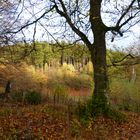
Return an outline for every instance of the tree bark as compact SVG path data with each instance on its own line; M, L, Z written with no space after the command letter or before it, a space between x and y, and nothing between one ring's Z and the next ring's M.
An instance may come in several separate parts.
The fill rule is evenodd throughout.
M107 98L108 88L108 82L107 69L106 52L106 48L105 35L107 30L106 30L107 28L102 21L100 13L101 7L101 0L90 0L90 6L91 4L90 11L90 15L91 27L94 34L94 42L90 51L91 53L91 59L93 64L94 72L94 91L92 101L92 113L95 115L105 114L108 108L108 102Z
M95 115L107 113L105 112L108 107L108 102L107 98L108 90L108 80L106 58L106 51L105 38L105 34L103 33L94 36L94 40L100 40L94 43L94 51L90 52L92 53L91 57L93 65L94 73L94 90L92 102L93 104L93 112Z

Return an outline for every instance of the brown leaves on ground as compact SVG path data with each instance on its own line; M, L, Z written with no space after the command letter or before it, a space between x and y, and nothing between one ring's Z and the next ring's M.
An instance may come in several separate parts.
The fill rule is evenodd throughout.
M140 140L140 115L130 112L132 113L126 113L126 114L128 118L126 122L116 122L112 120L107 118L101 117L92 122L91 123L91 127L90 129L86 129L87 133L89 133L91 136L92 137L98 140ZM85 137L86 139L87 135L85 132ZM91 137L87 138L90 139L90 138ZM92 133L93 131L93 135Z
M140 118L139 114L131 113L126 113L128 117L128 118L127 122L125 122L119 123L109 119L102 117L92 121L87 125L89 126L84 126L73 116L69 118L68 117L66 107L59 106L55 107L51 105L26 106L21 104L5 103L1 103L0 106L0 140L14 140L18 139L22 140L34 139L41 140L69 140L67 139L74 140L140 140ZM75 121L77 123L72 123ZM74 135L71 134L73 133Z
M56 140L63 139L65 140L66 138L66 124L63 118L63 116L57 115L57 111L50 107L42 105L40 106L27 106L19 107L15 105L16 106L10 107L1 107L0 110L0 140L2 139L3 140L11 139L12 138L13 140L18 139L52 139Z

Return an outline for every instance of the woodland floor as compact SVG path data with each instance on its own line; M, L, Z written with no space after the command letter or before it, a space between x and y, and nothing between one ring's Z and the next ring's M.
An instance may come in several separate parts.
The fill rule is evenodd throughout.
M131 112L124 112L127 116L128 118L126 122L121 122L121 123L102 117L92 121L88 126L84 125L78 121L78 120L74 115L70 114L72 116L68 116L67 110L66 107L62 106L57 106L45 104L33 106L25 105L18 103L2 102L1 100L0 105L0 140L36 140L140 140L140 114L138 114Z

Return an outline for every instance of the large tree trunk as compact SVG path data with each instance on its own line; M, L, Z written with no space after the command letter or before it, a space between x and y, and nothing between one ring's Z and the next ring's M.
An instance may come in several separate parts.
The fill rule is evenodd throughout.
M90 11L90 15L91 27L94 34L94 41L93 46L91 51L90 49L91 55L94 71L94 90L92 102L92 111L94 115L96 115L105 114L108 108L107 94L108 92L108 78L107 73L106 54L106 44L105 39L106 29L107 27L103 24L100 13L101 7L101 0L90 0L90 6L91 4Z
M106 55L106 50L105 37L105 33L101 33L96 36L95 34L94 37L94 51L93 49L91 56L92 54L92 60L94 72L94 90L92 102L93 108L93 114L97 115L100 114L105 114L108 108L108 102L107 98L108 90L108 77L107 72Z

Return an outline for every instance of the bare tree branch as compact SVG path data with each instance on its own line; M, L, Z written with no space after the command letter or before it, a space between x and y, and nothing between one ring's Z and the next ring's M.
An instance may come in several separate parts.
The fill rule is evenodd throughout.
M113 60L113 61L111 60L111 62L112 64L107 65L107 67L112 67L113 66L117 67L117 66L126 66L127 65L130 66L130 65L137 65L137 64L140 64L140 57L138 56L138 57L136 57L130 54L125 55L124 57L119 60ZM111 58L110 59L111 59Z
M44 12L41 16L32 22L26 24L16 31L8 31L6 32L7 34L12 33L16 34L17 33L24 29L25 28L36 23L41 19L48 13L54 9L54 6L52 7L48 10Z
M130 15L132 16L130 16L125 20L124 21L125 16L129 13L127 12L130 12L131 8L133 12L133 7L135 3L137 0L132 0L131 2L121 15L117 22L116 21L116 25L113 27L109 27L108 26L107 31L113 31L111 32L115 35L116 35L115 31L116 32L121 36L123 36L123 31L121 31L121 28L127 24L128 24L130 20L131 21L137 16L138 16L139 13L140 15L140 10L137 10L136 14L135 12L133 16L133 14ZM129 25L129 29L130 28L135 25L133 25L133 23L132 25ZM113 37L112 42L114 39ZM138 21L136 22L139 22L140 20Z
M54 5L57 12L58 13L67 20L67 21L69 25L76 34L81 37L81 39L85 42L83 43L87 43L86 44L91 50L91 43L88 39L86 35L81 31L75 27L76 26L72 23L71 19L68 14L65 6L62 0L59 0L62 6L63 11L61 11L58 7L56 2L54 1L56 0L53 1L55 5Z

